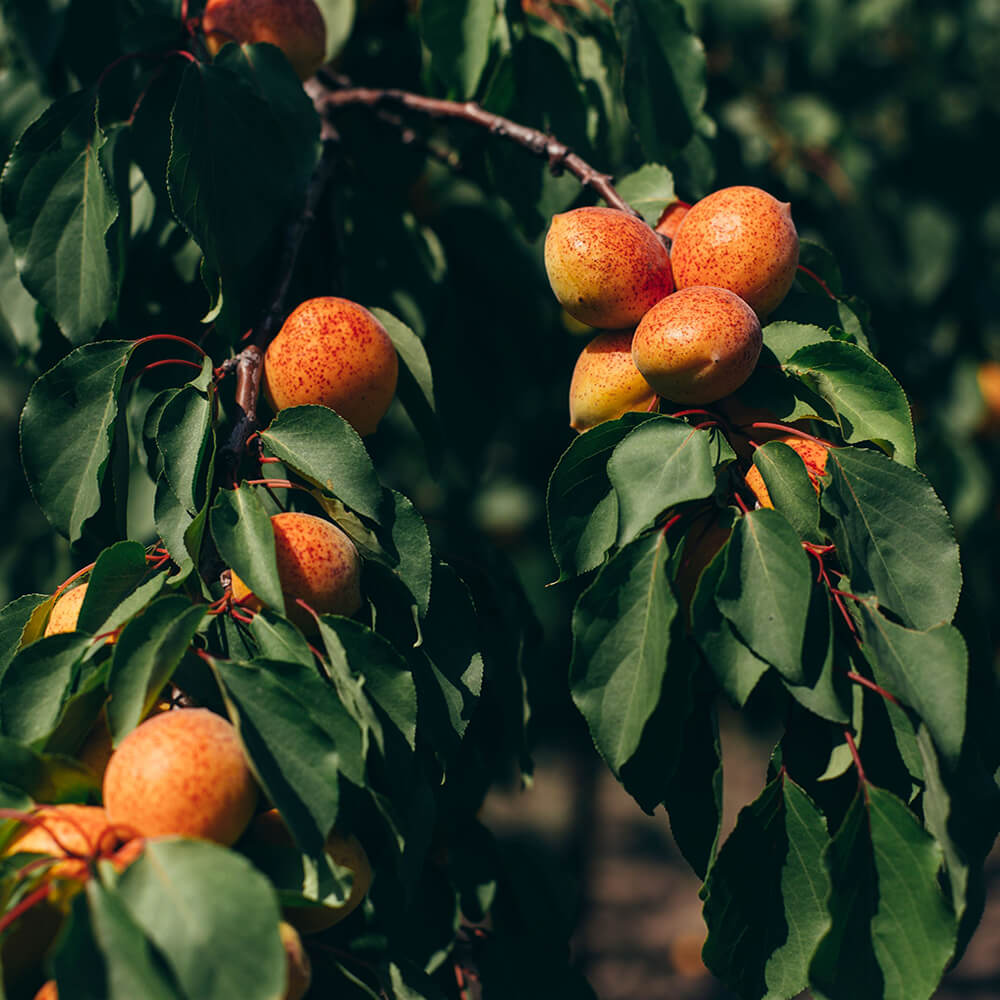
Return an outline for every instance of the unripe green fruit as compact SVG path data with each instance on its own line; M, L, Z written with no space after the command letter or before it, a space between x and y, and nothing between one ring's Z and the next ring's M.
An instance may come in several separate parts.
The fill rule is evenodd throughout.
M678 291L649 310L635 332L632 349L635 365L656 392L675 403L703 404L713 402L735 391L746 381L756 365L763 343L760 324L755 313L740 297L725 289L710 287L694 287Z
M674 289L669 256L663 243L642 220L618 210L599 207L584 207L554 216L546 238L544 253L546 270L553 292L564 309L579 322L602 329L619 329L634 326L648 309Z
M727 289L742 297L762 318L773 311L785 297L794 280L798 264L799 239L791 217L789 204L780 202L762 189L747 185L720 189L699 201L687 212L676 232L671 252L673 272L678 289L708 285Z
M656 394L635 366L631 351L633 334L631 330L606 332L597 336L582 350L574 368L569 394L571 425L576 431L584 431L605 421L619 418L628 411L649 411L656 398Z

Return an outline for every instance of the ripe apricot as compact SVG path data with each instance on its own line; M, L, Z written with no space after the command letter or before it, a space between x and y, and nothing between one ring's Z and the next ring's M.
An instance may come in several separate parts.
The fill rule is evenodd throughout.
M58 992L55 980L47 980L35 995L34 1000L58 1000Z
M87 591L88 583L82 583L64 592L54 603L44 632L45 636L63 633L73 632L76 628L81 607Z
M312 0L207 0L202 17L202 26L209 51L214 55L228 42L251 43L271 43L282 50L301 79L306 80L316 72L325 60L326 26L320 10Z
M774 439L792 448L804 462L810 481L818 494L820 488L819 479L824 475L828 454L828 448L818 442L794 435L784 435ZM759 469L753 464L746 474L746 482L757 498L762 507L773 508L773 504Z
M312 979L311 964L308 955L304 948L298 932L292 925L282 920L279 924L279 931L286 956L287 970L287 985L283 1000L301 1000L308 991Z
M663 211L655 227L655 231L673 241L676 237L677 230L690 209L691 204L677 200L667 205Z
M325 851L337 865L348 868L354 877L348 899L338 906L286 907L283 914L284 918L302 933L308 934L322 931L342 921L361 904L372 883L373 873L369 859L361 843L354 835L341 833L335 829L329 834L325 843ZM278 811L273 809L256 816L247 833L248 840L257 844L275 847L293 847L294 840Z
M976 373L978 386L983 399L984 407L984 413L980 423L980 429L986 431L994 431L1000 428L1000 362L989 360L980 363Z
M630 411L647 411L656 399L656 394L636 367L631 353L632 330L603 333L594 338L581 352L574 368L569 391L569 402L571 425L576 431L583 431L605 421L615 419Z
M760 324L754 311L734 293L721 288L698 286L683 289L664 299L646 313L635 332L631 349L635 365L656 392L673 402L697 404L711 403L735 391L746 381L756 365L763 343Z
M798 264L799 242L788 204L780 202L768 193L756 187L739 186L721 189L694 204L679 226L672 246L671 259L677 288L708 285L725 288L739 295L763 318L782 302L793 282Z
M183 707L145 720L123 740L108 764L103 783L104 804L110 819L120 828L130 828L142 836L180 835L211 840L227 846L237 841L253 816L258 790L235 729L228 721L205 709Z
M291 313L266 351L263 373L265 397L275 411L298 405L317 404L332 408L363 436L373 433L392 402L398 378L398 357L393 343L384 327L372 313L357 303L338 297L318 297L303 302Z
M48 855L65 860L58 861L48 869L48 875L54 879L64 878L81 879L86 877L88 870L86 858L108 853L126 839L115 831L104 809L96 806L65 804L40 806L32 811L33 822L23 824L3 850L5 856L21 853Z
M360 559L356 548L350 538L332 522L316 516L298 512L283 512L271 517L271 523L274 534L279 581L285 600L284 614L307 631L316 629L313 617L295 601L297 597L321 614L353 615L360 609L362 602L360 583ZM259 611L263 604L234 572L231 581L233 600L244 606Z
M618 210L601 207L582 207L553 217L545 242L544 259L550 285L561 306L580 322L603 329L620 329L635 325L650 307L674 290L669 254L659 237L640 219Z

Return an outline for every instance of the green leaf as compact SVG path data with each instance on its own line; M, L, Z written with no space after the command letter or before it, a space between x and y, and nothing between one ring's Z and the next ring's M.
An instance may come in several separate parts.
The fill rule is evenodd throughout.
M164 973L150 943L140 927L132 920L119 895L109 890L95 877L87 882L86 893L94 939L105 964L108 1000L125 1000L139 996L153 1000L181 1000Z
M109 341L79 347L36 381L22 411L20 429L22 462L33 495L52 525L73 544L81 538L85 524L101 507L100 485L108 463L125 367L135 345L129 341Z
M36 752L9 738L0 735L0 785L24 791L37 802L79 801L99 793L99 783L92 772L81 763L64 756Z
M475 93L488 59L491 33L498 12L494 0L430 0L420 6L420 27L422 40L431 54L431 65L434 71L458 98L469 98Z
M723 845L702 891L705 900L704 917L709 932L703 953L706 964L724 982L743 996L783 1000L797 995L807 986L810 960L831 923L825 906L831 882L820 860L829 841L822 814L799 786L782 771L751 805L741 809L735 829Z
M325 61L328 62L339 53L350 36L354 22L356 6L354 0L314 0L324 20L326 31Z
M0 178L0 201L23 284L53 316L66 337L74 345L91 339L116 308L117 289L105 237L118 216L118 205L100 157L106 138L97 123L95 94L81 91L55 101L18 141Z
M137 542L126 541L116 543L100 554L88 578L86 595L80 609L76 630L93 634L104 623L119 604L136 588L147 572L145 549Z
M711 496L716 486L709 434L693 428L683 421L664 417L649 421L633 430L615 449L607 465L607 474L617 494L619 519L617 541L619 547L625 546L653 523L663 511L679 503Z
M436 410L431 367L422 341L410 327L384 309L375 307L370 310L386 329L404 367L409 374L419 395L411 394L409 402L402 400L409 413L412 404L418 400L428 410L433 414Z
M269 453L279 458L287 467L325 492L336 497L356 512L378 522L385 502L384 492L363 442L351 426L332 410L322 406L311 405L287 408L278 414L267 429L261 432L261 437Z
M657 705L667 666L671 624L677 613L677 603L669 587L666 569L668 547L662 533L658 532L632 543L613 557L586 591L581 595L573 614L573 649L570 670L570 686L575 704L587 721L594 743L616 776L637 751L647 722Z
M614 4L614 22L624 58L624 94L629 116L636 129L644 152L649 159L662 162L671 162L693 137L702 117L706 94L704 47L688 25L684 7L676 0L617 0Z
M205 616L204 605L194 605L184 596L176 595L162 598L154 602L141 614L126 625L115 644L108 684L111 697L107 710L109 727L114 743L118 742L139 724L156 702L191 643Z
M615 181L615 187L621 197L640 213L650 226L655 226L665 208L678 199L674 189L674 179L669 169L659 164L646 164L638 170Z
M959 553L946 512L927 480L919 473L896 463L879 453L853 448L831 449L826 463L833 480L823 491L822 505L837 521L837 547L840 557L846 560L852 584L863 592L873 590L883 606L896 613L908 627L924 630L951 619L956 609L961 583Z
M727 548L725 565L716 593L716 603L741 639L762 659L768 662L792 683L803 683L802 652L812 586L812 574L807 557L794 530L782 516L773 510L759 509L737 520Z
M265 608L254 616L249 628L255 639L262 659L288 661L312 668L315 661L308 642L299 630L286 619L277 615L269 609Z
M830 846L826 861L833 887L828 902L833 924L816 952L809 975L817 996L858 1000L928 1000L935 991L954 947L956 921L940 890L937 876L943 860L940 848L901 801L887 791L868 785L857 795Z
M768 324L763 328L764 342L782 366L801 349L818 344L828 344L833 341L828 331L819 326L788 321L776 321Z
M0 610L0 679L25 640L28 627L39 608L51 600L50 595L30 594L15 599Z
M79 674L79 663L90 642L89 637L78 633L62 633L37 640L24 648L15 656L0 680L0 729L4 735L27 745L35 745L39 750L57 726L63 707L76 685Z
M847 442L873 441L892 453L896 461L911 467L915 464L916 447L910 410L903 390L887 369L859 347L840 341L803 347L784 363L785 370L795 373L828 402L836 414L841 432Z
M549 480L547 495L548 521L552 551L561 572L560 581L590 571L599 565L615 542L618 530L618 499L605 469L615 447L638 425L654 418L652 414L629 413L617 420L603 423L576 437L560 458Z
M220 490L209 513L210 530L221 557L264 604L280 612L285 611L284 597L278 576L274 535L269 515L254 491L245 485L235 490Z
M819 527L820 510L818 496L802 459L794 449L779 441L771 441L754 451L753 462L761 474L774 508L785 517L802 540L821 544L825 539Z
M204 504L208 489L207 472L209 466L208 455L214 444L212 413L213 405L209 395L188 384L172 396L160 412L156 428L156 439L159 453L163 462L163 472L177 499L192 518Z
M117 891L131 917L154 943L185 995L203 1000L272 1000L285 989L286 961L278 930L279 912L276 897L269 883L245 858L220 846L202 841L168 838L147 840L143 855L122 874Z
M863 651L871 664L878 684L916 711L926 726L949 769L957 767L966 729L966 704L968 681L968 655L963 637L953 625L941 625L926 631L914 631L893 623L866 602L859 602L856 608L856 617L864 644Z

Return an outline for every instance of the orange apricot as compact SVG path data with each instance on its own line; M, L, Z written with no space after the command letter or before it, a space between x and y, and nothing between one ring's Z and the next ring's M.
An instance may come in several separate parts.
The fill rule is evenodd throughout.
M635 332L631 349L635 365L652 388L660 395L673 402L696 404L711 403L732 393L744 383L756 365L763 344L760 324L754 311L734 293L721 288L697 286L683 289L664 299L646 313Z
M824 475L828 454L828 448L819 442L793 435L784 435L774 439L792 448L804 462L810 481L818 494L820 488L819 479ZM752 465L746 475L746 482L762 507L773 508L773 504L760 471L756 466Z
M597 336L582 350L574 368L569 391L569 402L571 425L576 431L583 431L605 421L616 419L629 411L647 411L656 399L656 394L636 367L631 352L632 330L605 332Z
M360 559L355 545L343 531L331 522L316 516L298 512L284 512L270 517L274 534L279 581L285 600L284 614L307 631L316 629L312 615L295 602L298 597L320 614L354 615L362 605L360 583ZM239 577L233 572L231 584L234 602L259 611L264 605Z
M690 209L690 204L676 199L664 209L655 227L655 231L673 241L676 237L677 230Z
M145 720L123 740L108 764L103 783L104 804L110 819L121 829L130 829L145 837L172 835L205 838L227 846L235 842L246 828L254 812L258 791L235 728L226 720L206 709L183 707Z
M757 187L737 186L722 189L695 203L683 219L674 238L671 255L674 276L678 289L706 285L725 288L739 295L763 318L781 303L793 283L798 263L799 241L788 204L781 202Z
M19 852L46 855L61 859L48 869L48 875L52 878L85 879L88 872L87 859L108 853L126 839L115 830L103 808L89 805L65 804L61 805L43 805L31 811L32 822L23 824L3 850L5 857Z
M348 868L353 876L349 897L339 905L285 907L283 917L299 931L306 934L322 931L342 921L361 904L372 884L373 872L368 856L359 840L353 835L334 830L329 834L325 843L326 852L336 865ZM275 847L294 847L294 840L278 811L274 808L255 817L247 833L248 841L259 845Z
M310 961L297 930L286 921L280 921L279 930L286 957L287 985L283 1000L302 1000L311 985L312 974Z
M335 297L320 297L305 301L292 312L266 350L263 373L265 397L275 411L298 405L317 404L332 408L363 436L373 433L394 398L398 376L398 358L394 345L385 328L369 310L349 300Z
M1000 429L1000 362L987 360L980 363L977 369L977 384L983 399L984 411L980 424L980 429L986 431L995 431Z
M325 60L326 28L323 16L313 0L207 0L202 17L202 27L209 50L214 56L227 42L252 43L271 43L282 50L300 78L305 81L316 72Z
M584 207L554 216L545 240L544 259L550 285L561 306L580 322L603 329L619 329L635 325L650 307L674 290L669 254L656 233L640 219L619 210L601 207Z
M64 592L54 603L44 632L45 636L76 631L79 614L87 591L88 583L82 583Z
M35 995L34 1000L58 1000L58 990L55 980L47 980Z

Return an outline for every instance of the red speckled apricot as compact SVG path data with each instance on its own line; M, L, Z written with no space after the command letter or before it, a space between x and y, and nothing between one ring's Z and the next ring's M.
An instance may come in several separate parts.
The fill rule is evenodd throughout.
M576 431L583 431L605 421L618 418L627 411L647 411L657 396L635 366L631 352L632 330L608 332L597 336L585 347L579 356L572 375L569 394L571 425Z
M87 590L87 584L83 583L76 586L62 594L53 605L44 633L45 636L63 633L73 632L76 628L80 610Z
M285 615L305 630L315 630L315 622L312 616L295 602L300 598L321 614L353 615L360 609L362 602L360 586L360 560L356 548L350 538L333 523L322 518L300 512L285 512L272 516L271 522L275 537L276 555L280 585L285 598ZM233 600L258 611L263 605L234 572L231 580Z
M740 297L725 289L710 287L693 287L676 292L656 305L644 317L634 334L632 352L636 366L654 390L669 400L679 403L703 404L716 401L738 389L753 371L762 347L761 327L755 313Z
M251 43L271 43L281 48L301 79L309 79L325 60L326 28L322 15L313 0L207 0L202 19L202 26L209 51L214 55L228 42Z
M229 846L240 837L252 817L259 792L233 725L207 709L187 708L173 710L144 721L123 740L108 764L103 783L104 806L112 823L146 837L175 835L202 838Z
M264 391L269 404L277 411L287 407L318 403L335 410L363 436L374 432L394 397L398 374L398 360L395 348L386 330L371 312L350 300L334 297L308 299L294 310L267 349L264 365Z
M829 449L820 443L793 435L783 435L774 439L792 448L803 460L810 480L817 493L819 492L819 479L824 475ZM773 504L761 473L755 465L751 465L746 475L746 482L757 498L762 507L773 508Z
M780 202L768 193L756 187L738 186L719 190L696 203L685 216L676 233L670 254L677 288L706 285L725 288L738 294L763 318L773 311L785 297L793 282L798 264L799 242L788 204Z
M681 223L691 208L691 204L678 200L668 205L663 211L655 227L655 231L673 241Z
M545 242L544 254L546 270L553 292L564 309L580 322L602 329L619 329L635 325L649 308L674 289L669 255L662 241L642 220L615 209L599 207L582 207L553 217Z

